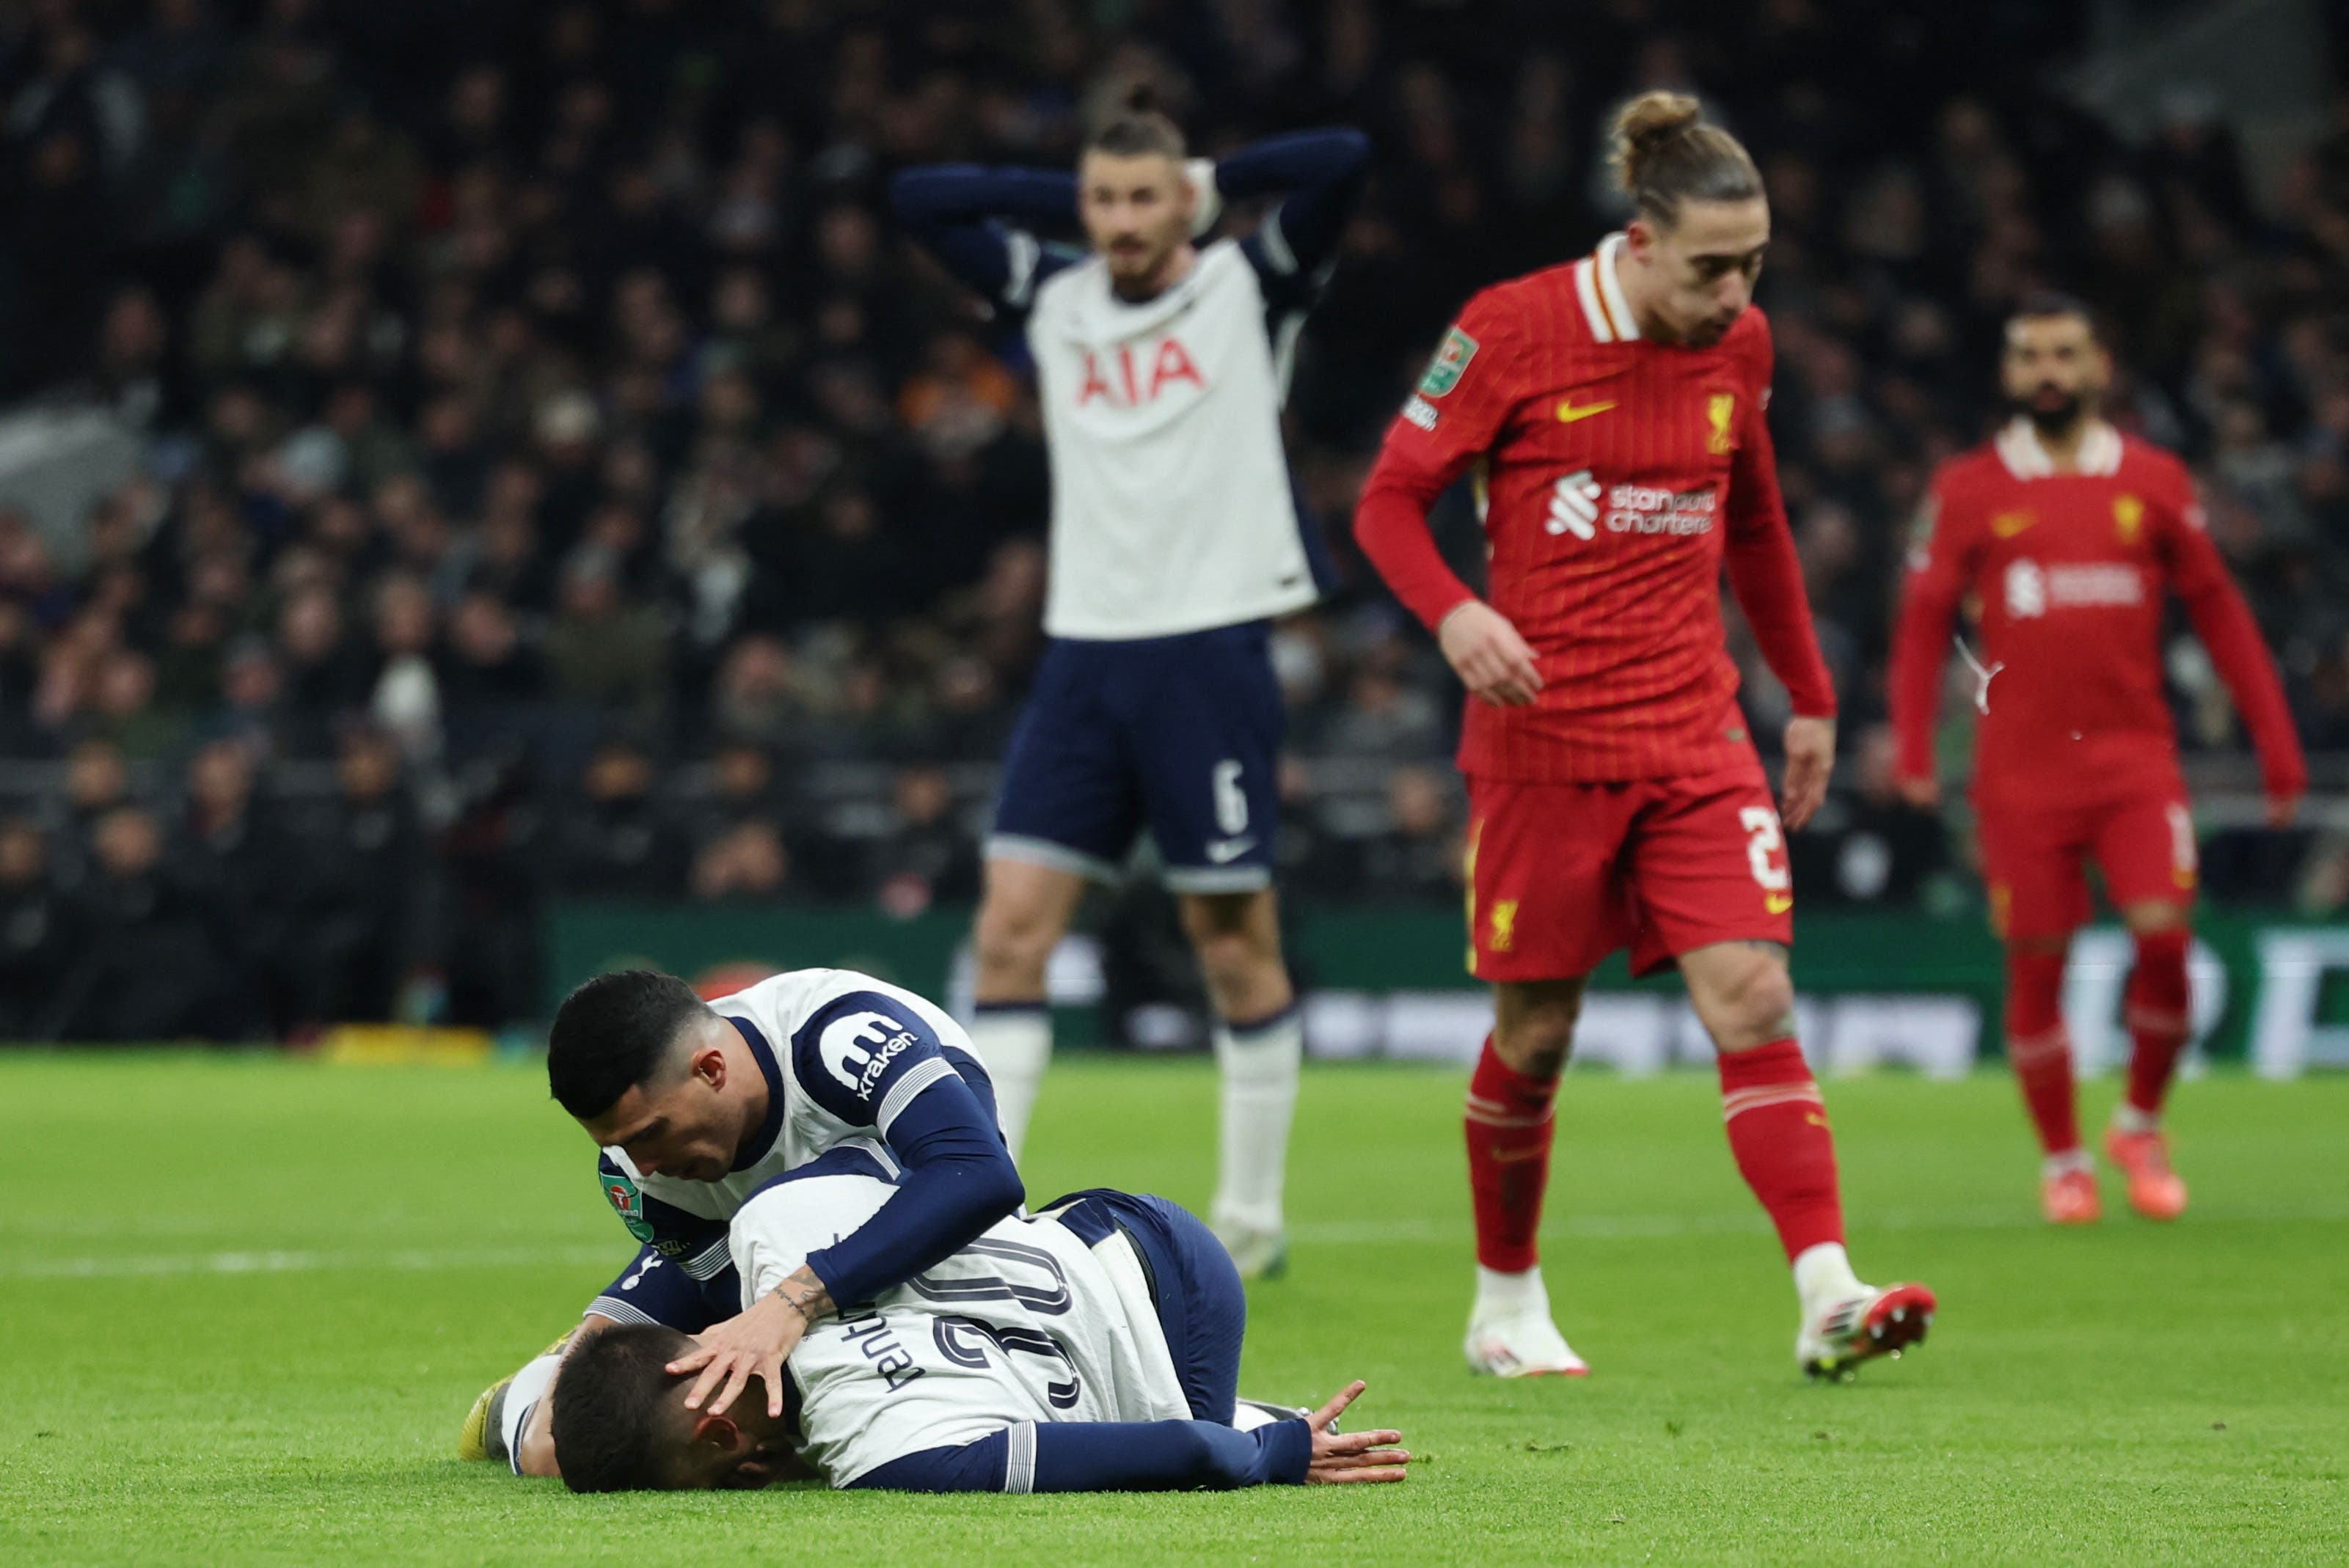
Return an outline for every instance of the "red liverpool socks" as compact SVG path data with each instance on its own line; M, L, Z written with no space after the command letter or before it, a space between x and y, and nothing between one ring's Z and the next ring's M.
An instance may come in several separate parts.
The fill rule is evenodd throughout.
M2064 952L2010 951L2007 959L2006 1035L2008 1057L2045 1154L2052 1159L2080 1154L2074 1064L2069 1037L2061 1016L2060 994L2065 962Z
M2127 1094L2127 1105L2148 1124L2159 1115L2179 1056L2189 1038L2190 1002L2188 960L2190 934L2182 928L2140 935L2136 940L2136 962L2125 995L2126 1020L2134 1040Z
M1719 1067L1728 1140L1742 1174L1772 1219L1790 1263L1814 1245L1844 1242L1834 1144L1819 1091L1795 1042L1789 1037L1745 1050L1720 1053Z
M1497 1273L1515 1274L1532 1269L1538 1260L1536 1240L1547 1183L1554 1126L1553 1105L1558 1080L1537 1078L1518 1072L1502 1061L1487 1036L1472 1078L1464 1119L1480 1265Z

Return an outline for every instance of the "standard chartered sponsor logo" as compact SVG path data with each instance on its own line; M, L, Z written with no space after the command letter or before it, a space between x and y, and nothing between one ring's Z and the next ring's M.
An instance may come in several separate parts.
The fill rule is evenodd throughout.
M2008 615L2019 619L2044 617L2051 609L2135 606L2146 602L2144 575L2133 565L2117 562L2061 563L2044 567L2033 560L2022 559L2010 562L2002 578Z
M1555 488L1546 527L1552 535L1570 533L1585 542L1594 539L1600 527L1612 533L1648 536L1691 536L1707 533L1714 524L1718 505L1718 494L1712 489L1677 491L1661 487L1624 484L1605 488L1586 469L1559 480Z
M2048 596L2051 606L2129 606L2144 603L2145 588L2142 574L2132 565L2116 562L2055 565L2048 569Z

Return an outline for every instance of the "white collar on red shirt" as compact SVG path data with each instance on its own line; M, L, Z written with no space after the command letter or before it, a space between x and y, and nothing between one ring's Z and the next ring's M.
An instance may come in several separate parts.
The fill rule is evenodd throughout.
M2001 430L1994 442L1995 450L2011 474L2021 480L2057 476L2054 461L2028 418L2018 416ZM2081 475L2109 476L2118 472L2123 454L2123 440L2118 431L2106 421L2093 420L2076 450L2074 472Z
M1573 264L1573 283L1594 339L1599 343L1637 341L1641 335L1619 276L1618 259L1626 238L1620 232L1608 235L1593 253Z

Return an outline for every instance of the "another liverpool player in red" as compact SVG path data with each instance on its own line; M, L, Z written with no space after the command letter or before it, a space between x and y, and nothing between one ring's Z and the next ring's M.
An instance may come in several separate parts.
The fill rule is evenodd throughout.
M2272 661L2203 523L2186 469L2171 454L2120 434L2097 413L2111 366L2081 304L2055 295L2033 302L2008 323L2002 381L2016 415L1994 440L1950 462L1933 480L1927 520L1930 531L1913 552L1890 680L1904 791L1920 807L1940 799L1932 733L1954 617L1962 598L1978 600L1983 677L1974 795L1993 924L2007 946L2007 1049L2044 1149L2043 1202L2051 1222L2089 1223L2101 1214L2096 1181L2077 1130L2073 1062L2058 1002L2069 937L2090 913L2084 863L2093 859L2136 944L2136 963L2125 995L2133 1046L2127 1095L2105 1140L2108 1155L2127 1172L2130 1204L2149 1219L2174 1220L2186 1207L2187 1186L2171 1170L2158 1117L2189 1026L2189 920L2197 878L2196 847L2162 676L2166 596L2178 596L2232 695L2259 752L2271 822L2287 824L2306 785L2305 767Z
M1471 300L1389 436L1359 508L1358 538L1399 598L1427 624L1471 694L1459 758L1471 791L1469 915L1472 972L1495 985L1496 1016L1468 1093L1466 1132L1478 1242L1478 1290L1464 1348L1475 1368L1505 1376L1587 1371L1554 1325L1535 1246L1550 1154L1553 1101L1588 972L1627 944L1641 974L1677 965L1719 1055L1724 1117L1736 1163L1778 1229L1801 1296L1798 1363L1826 1374L1922 1339L1935 1302L1923 1287L1863 1285L1846 1256L1833 1143L1817 1088L1795 1042L1787 959L1793 899L1777 810L1741 717L1719 604L1722 566L1797 716L1785 727L1785 820L1799 827L1820 804L1833 759L1835 697L1812 631L1763 416L1773 366L1770 332L1750 302L1770 230L1761 180L1745 150L1680 95L1651 92L1627 107L1615 126L1617 168L1638 215L1591 256L1493 287ZM1478 463L1490 556L1489 602L1478 599L1440 560L1425 522L1437 494Z

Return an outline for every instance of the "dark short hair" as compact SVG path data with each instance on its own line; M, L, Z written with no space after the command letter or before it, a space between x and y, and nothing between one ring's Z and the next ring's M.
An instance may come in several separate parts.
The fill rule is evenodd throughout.
M581 1493L658 1489L667 1479L667 1463L659 1444L666 1394L682 1379L667 1373L666 1364L692 1346L688 1336L659 1324L622 1324L587 1336L570 1350L561 1365L550 1427L556 1460L567 1488Z
M608 1110L631 1088L649 1082L668 1057L669 1047L688 1024L710 1011L684 979L657 971L633 968L595 976L574 989L560 1006L550 1032L547 1068L551 1095L574 1117L585 1121Z
M2102 338L2095 314L2085 302L2073 294L2054 289L2043 288L2031 291L2012 310L2005 324L2010 327L2019 321L2055 318L2075 317L2086 325L2093 338Z

